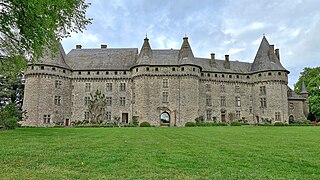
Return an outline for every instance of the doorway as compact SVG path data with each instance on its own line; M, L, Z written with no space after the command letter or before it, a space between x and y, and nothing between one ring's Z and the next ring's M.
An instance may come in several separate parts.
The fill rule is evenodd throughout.
M65 122L65 126L69 126L70 124L70 123L69 119L66 119Z
M226 116L225 118L226 114L226 111L225 110L221 110L221 122L226 122Z
M128 113L122 113L122 121L120 121L124 124L128 124L129 123L128 120Z
M170 126L170 117L169 113L165 111L166 112L163 112L160 116L160 125L163 126Z

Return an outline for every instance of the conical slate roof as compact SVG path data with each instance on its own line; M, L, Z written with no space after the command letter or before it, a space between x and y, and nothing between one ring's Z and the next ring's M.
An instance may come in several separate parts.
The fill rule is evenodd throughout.
M308 94L308 92L305 85L304 81L302 81L302 84L300 94Z
M66 55L64 50L60 42L58 46L58 50L54 53L48 48L44 48L43 54L42 57L40 57L36 63L37 64L44 64L56 66L69 69L71 68L66 64L65 59Z
M275 54L272 45L271 47L265 36L263 36L262 40L256 55L254 61L251 66L251 71L273 70L283 70L287 71L281 64L279 60Z
M188 41L188 37L184 37L183 40L183 42L181 46L179 54L179 58L181 63L186 63L191 62L194 58L194 56L190 45Z
M137 61L138 64L148 64L150 60L150 58L152 55L152 51L151 47L149 43L149 39L146 37L144 40L144 42L141 48L138 60Z

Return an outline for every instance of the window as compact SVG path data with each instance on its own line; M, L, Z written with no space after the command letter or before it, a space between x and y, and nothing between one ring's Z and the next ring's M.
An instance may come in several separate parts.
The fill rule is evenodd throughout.
M266 87L264 86L260 86L260 95L266 95Z
M206 91L209 92L211 91L211 84L206 84Z
M217 74L215 74L215 77L217 77Z
M40 66L41 70L44 70L44 66Z
M175 68L172 68L172 71L175 71Z
M111 118L111 112L106 112L106 120L109 120L110 122Z
M211 97L212 96L208 95L206 97L206 106L212 106Z
M226 106L226 101L225 96L221 96L221 106Z
M155 71L158 71L160 69L156 68L155 67Z
M62 84L62 81L60 80L55 80L55 88L60 89Z
M119 72L115 71L114 74L117 75L118 73Z
M80 72L79 70L78 75L81 75L81 71Z
M90 75L90 71L88 71L87 74Z
M261 103L260 107L262 108L266 108L267 106L266 98L260 98L260 103Z
M236 111L236 119L239 120L240 120L240 111Z
M106 104L107 106L111 106L112 104L112 97L106 97Z
M221 92L225 92L225 86L224 85L220 85L220 90Z
M166 103L168 102L168 92L163 92L163 102Z
M247 79L250 79L250 76L247 76Z
M163 88L168 88L168 79L163 79Z
M204 73L201 73L201 76L204 76Z
M241 105L241 100L239 96L237 96L235 101L237 101L235 103L236 107L240 107Z
M181 71L184 71L184 67L183 68L182 66Z
M195 71L195 68L193 68L193 71Z
M56 70L53 66L52 69L54 72Z
M90 104L90 97L85 97L85 104L86 106Z
M120 83L120 91L125 91L126 89L126 84L124 83Z
M289 109L292 110L294 109L294 104L293 103L289 103Z
M211 121L212 119L212 111L210 110L208 110L206 111L207 121Z
M85 92L90 92L91 90L91 83L85 83Z
M250 95L249 98L250 104L254 103L253 102L253 96Z
M278 75L281 75L281 72L278 72Z
M275 121L281 121L281 119L280 112L275 112Z
M106 91L112 91L112 83L107 83L106 86Z
M224 74L222 74L223 79L224 78Z
M251 105L249 108L249 113L252 114L253 114L253 107Z
M47 114L43 116L43 123L45 124L49 124L51 119L51 115L49 114Z
M138 68L136 68L136 72L138 72Z
M109 75L109 73L110 72L106 71L106 75Z
M85 120L89 120L90 116L90 113L89 112L85 112L84 117Z
M232 75L229 75L229 78L232 78Z
M147 66L146 71L149 71L149 67L148 68Z
M63 73L66 73L65 69L64 71L63 69Z
M61 105L61 96L54 96L54 104L57 105Z
M96 74L99 75L99 71L97 71Z
M240 87L239 86L235 86L235 93L240 93Z
M127 73L128 72L124 71L123 74L126 75Z
M120 97L120 106L125 106L125 97Z

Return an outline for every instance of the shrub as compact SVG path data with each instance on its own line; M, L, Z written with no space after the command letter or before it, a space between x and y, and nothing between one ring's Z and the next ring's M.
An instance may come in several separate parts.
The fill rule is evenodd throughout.
M282 122L276 122L275 121L274 126L284 126L286 125Z
M316 121L312 121L309 123L316 126L318 123Z
M238 121L232 121L231 124L231 126L241 126L241 123Z
M150 123L148 122L142 122L140 125L140 127L151 127Z
M139 124L138 116L134 116L133 115L132 120L133 125L138 126Z
M203 123L204 121L204 116L200 116L195 119L196 123Z
M192 122L186 122L185 125L185 127L195 127L196 125L196 123Z
M4 127L6 129L13 129L18 126L18 123L17 123L19 119L17 115L18 115L18 112L15 104L14 103L10 103L4 107L0 112L0 128L1 126Z

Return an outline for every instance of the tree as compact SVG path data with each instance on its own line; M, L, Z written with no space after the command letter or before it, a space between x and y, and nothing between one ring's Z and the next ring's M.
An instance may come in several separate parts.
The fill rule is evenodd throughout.
M95 94L95 95L90 94L91 97L88 105L90 116L91 114L91 121L89 122L96 123L100 123L104 120L106 112L106 99L105 95L100 92L102 91L97 90Z
M9 103L9 104L4 107L4 108L0 110L0 127L3 127L7 129L14 129L17 125L18 118L17 115L17 109L15 104L13 103Z
M57 49L57 45L62 38L69 37L72 32L82 32L91 21L91 19L86 18L85 12L89 5L83 0L61 0L57 1L47 0L0 0L0 62L12 60L15 56L19 55L24 57L27 59L36 59L42 55L43 47L49 47Z
M308 92L309 102L309 111L310 113L315 115L318 122L319 120L320 122L320 67L316 67L314 68L304 68L303 72L301 72L301 76L299 78L297 82L294 86L294 91L298 94L300 93L301 89L301 85L304 80L306 87L306 88Z

